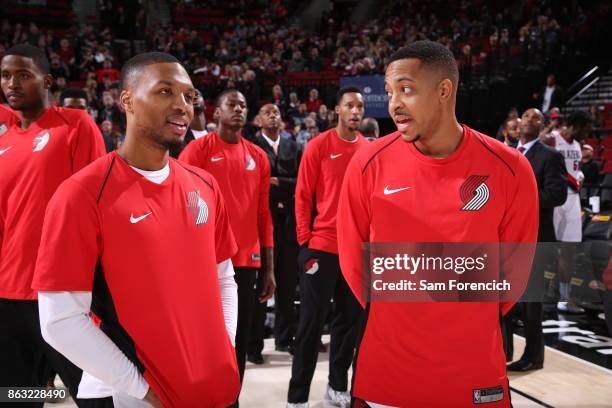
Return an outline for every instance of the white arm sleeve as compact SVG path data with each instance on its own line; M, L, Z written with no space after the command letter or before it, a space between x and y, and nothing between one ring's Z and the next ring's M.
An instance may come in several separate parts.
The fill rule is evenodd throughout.
M47 342L77 366L110 386L115 390L140 399L144 398L149 388L147 383L134 365L108 337L89 318L92 296L91 292L39 292L39 310L42 335Z
M233 345L235 346L235 338L237 325L238 309L238 304L237 285L234 279L234 270L230 258L217 265L217 270L221 295L221 299L226 329Z

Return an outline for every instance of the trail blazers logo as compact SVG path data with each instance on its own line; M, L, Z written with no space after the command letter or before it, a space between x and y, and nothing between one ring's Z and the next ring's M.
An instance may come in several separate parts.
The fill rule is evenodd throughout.
M44 149L47 144L48 144L50 137L49 130L45 130L33 139L33 152L38 152Z
M467 178L460 188L460 197L464 205L461 209L461 211L478 211L486 204L490 196L490 191L486 183L488 176L481 176L475 175Z
M208 207L206 203L200 196L199 191L196 191L187 193L187 205L188 211L194 219L196 225L206 224L209 212Z

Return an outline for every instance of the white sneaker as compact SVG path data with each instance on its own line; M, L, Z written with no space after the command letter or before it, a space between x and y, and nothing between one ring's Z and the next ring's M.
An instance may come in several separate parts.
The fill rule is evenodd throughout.
M571 302L558 302L557 307L558 311L565 313L580 314L585 312L585 310L574 303L575 302L569 301Z
M349 408L351 400L350 394L346 391L337 391L331 388L331 387L328 383L326 392L324 396L324 400L327 404L335 406L342 408Z
M308 402L303 402L305 403L287 403L287 404L286 408L309 408L309 406Z

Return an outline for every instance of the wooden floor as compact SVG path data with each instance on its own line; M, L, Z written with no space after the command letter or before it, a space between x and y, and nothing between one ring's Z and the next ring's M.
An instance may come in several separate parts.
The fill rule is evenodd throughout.
M612 371L602 368L547 347L545 358L545 368L530 373L510 376L511 387L532 398L527 398L515 392L511 393L514 408L530 408L551 406L557 408L589 408L612 407ZM241 408L284 408L286 404L286 396L291 367L291 360L288 354L273 351L273 340L266 340L264 353L266 364L258 366L248 364L245 376L245 381L240 401ZM328 407L322 400L327 381L328 365L328 353L321 353L311 388L310 408L321 408ZM524 347L524 339L515 335L515 355L520 356ZM72 408L77 406L71 401L60 404L46 404L44 408ZM329 342L328 337L324 336L324 341ZM541 401L541 404L533 400Z

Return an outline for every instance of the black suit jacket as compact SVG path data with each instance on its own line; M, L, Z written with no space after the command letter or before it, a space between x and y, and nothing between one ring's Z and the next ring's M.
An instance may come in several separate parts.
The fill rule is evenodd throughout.
M264 138L263 136L258 136L253 143L263 149L268 157L271 167L271 177L277 177L279 182L279 186L271 186L270 191L270 202L271 210L275 211L279 208L278 204L282 203L283 207L292 212L294 207L294 197L297 179L298 168L301 157L301 150L296 142L292 140L283 138L279 136L280 139L278 151L278 155L274 153L273 149Z
M563 156L556 150L543 144L537 140L526 153L526 157L529 161L534 171L538 187L539 203L539 219L538 242L554 242L556 239L553 222L553 208L564 204L567 198L567 172Z

